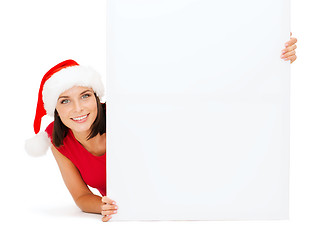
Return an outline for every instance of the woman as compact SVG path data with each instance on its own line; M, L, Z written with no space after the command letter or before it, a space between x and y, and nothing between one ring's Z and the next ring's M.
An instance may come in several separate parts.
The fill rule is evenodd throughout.
M61 172L63 179L77 206L84 212L97 213L104 215L101 221L107 221L111 218L111 214L116 214L118 207L114 201L106 197L106 172L105 168L106 164L106 110L105 103L100 103L100 98L104 96L104 87L98 74L91 68L78 65L74 60L67 60L56 65L45 74L42 80L39 92L37 108L34 123L34 130L37 135L26 142L26 149L29 154L33 156L39 156L45 153L49 146L50 146ZM54 117L54 121L46 128L44 132L37 134L40 130L41 118L46 114ZM103 197L98 196L92 193L87 185L98 189Z
M46 113L54 117L54 121L46 128L45 132L39 133L33 140L26 142L26 148L29 154L36 156L42 155L50 145L53 154L56 160L62 175L64 181L76 204L82 211L92 213L101 213L103 216L102 221L106 222L112 218L112 214L116 214L118 207L114 201L106 196L106 111L105 103L101 103L99 98L104 96L104 88L98 75L93 69L80 66L74 60L67 60L57 65L48 71L44 76L41 83L34 126L35 133L40 132L41 119ZM295 52L297 39L291 37L282 51L281 58L292 63L296 60ZM87 185L97 188L103 197L98 196L92 193ZM45 142L45 146L38 146ZM44 152L38 151L44 148Z

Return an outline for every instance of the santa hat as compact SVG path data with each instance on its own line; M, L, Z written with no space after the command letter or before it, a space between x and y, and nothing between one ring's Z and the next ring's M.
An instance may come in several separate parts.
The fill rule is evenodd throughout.
M81 66L73 60L67 60L58 64L49 70L44 76L41 83L38 95L38 99L34 124L34 131L36 135L30 139L26 140L25 148L28 154L32 156L40 156L45 154L51 143L46 132L40 132L41 120L44 115L54 116L54 111L56 107L57 101L60 94L74 86L91 87L96 94L101 99L104 95L105 90L99 74L93 69L91 67Z

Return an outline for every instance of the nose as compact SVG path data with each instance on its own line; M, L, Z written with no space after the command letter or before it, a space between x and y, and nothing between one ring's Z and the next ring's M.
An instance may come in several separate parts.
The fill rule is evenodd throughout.
M75 101L74 106L74 111L78 113L83 111L83 105L79 102L81 101Z

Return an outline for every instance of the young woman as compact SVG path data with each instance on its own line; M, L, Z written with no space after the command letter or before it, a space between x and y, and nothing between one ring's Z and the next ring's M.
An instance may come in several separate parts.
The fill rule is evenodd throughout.
M104 96L104 87L99 76L93 69L81 66L72 60L67 60L57 65L48 71L44 76L41 83L38 100L36 115L34 123L34 128L36 135L32 140L28 140L26 144L27 152L33 156L38 156L43 154L47 149L50 146L58 165L65 183L76 204L82 211L92 213L101 213L103 216L102 221L106 222L111 219L112 215L117 213L118 206L116 202L106 196L106 104L100 102L100 98ZM281 58L292 63L296 60L295 52L297 39L291 37L282 51ZM46 113L54 117L54 121L47 127L45 131L37 134L40 131L41 119ZM93 194L90 190L87 185L97 188L103 197ZM41 145L45 142L45 146Z
M105 89L97 72L89 67L81 66L72 60L67 60L58 64L49 70L44 76L42 80L39 92L36 114L34 122L34 130L37 135L26 142L26 149L29 154L33 156L42 156L50 146L59 167L64 181L76 204L82 211L92 213L101 213L103 216L102 221L107 221L111 218L111 214L116 214L118 207L114 201L106 196L106 104L99 101L104 95ZM47 114L54 117L54 121L48 125L44 132L39 133L41 124L41 118ZM93 194L90 190L87 185L97 189L103 197Z

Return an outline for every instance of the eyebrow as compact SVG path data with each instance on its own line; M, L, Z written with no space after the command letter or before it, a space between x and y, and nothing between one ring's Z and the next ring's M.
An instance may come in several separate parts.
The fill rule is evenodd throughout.
M92 92L90 90L86 90L81 93L79 94L82 95L87 92L90 91L88 92ZM69 98L69 96L61 96L57 99L59 100L61 98Z

